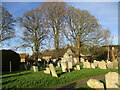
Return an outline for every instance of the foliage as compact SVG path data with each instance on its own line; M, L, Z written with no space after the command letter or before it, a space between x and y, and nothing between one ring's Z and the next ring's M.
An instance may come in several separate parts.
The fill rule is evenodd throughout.
M15 21L12 16L4 7L0 6L0 16L1 14L0 19L0 32L1 30L0 38L1 36L0 42L3 41L7 40L14 37L15 29L14 30L15 22Z
M91 55L93 60L107 60L107 50L103 47L97 46L93 46L95 47L90 47L89 51Z
M31 10L27 12L22 16L24 17L18 18L18 22L19 21L21 26L25 29L24 32L24 36L20 37L24 40L25 44L23 44L23 46L27 46L32 48L33 53L35 56L35 60L38 60L38 55L40 48L43 44L43 42L47 37L47 35L49 31L47 28L47 24L46 26L47 23L43 15L43 13L41 9L35 9Z
M43 73L43 70L39 71L40 72L27 71L23 71L11 74L3 74L5 75L1 76L0 77L2 77L3 89L10 88L48 88L52 87L51 88L62 85L66 83L70 83L71 82L76 81L87 78L94 76L101 75L105 74L109 72L114 72L118 70L116 69L106 69L104 70L96 68L97 69L81 69L79 72L78 70L69 72L67 73L63 73L62 75L62 71L61 68L56 68L57 74L60 76L57 78L51 76L51 75Z

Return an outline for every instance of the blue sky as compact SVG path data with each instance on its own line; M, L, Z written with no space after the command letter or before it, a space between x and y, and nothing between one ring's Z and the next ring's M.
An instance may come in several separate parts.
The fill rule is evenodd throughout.
M68 5L71 5L77 8L82 9L88 10L91 14L97 18L99 23L101 24L104 29L109 29L111 31L111 35L114 36L113 44L116 44L117 46L118 42L118 3L116 2L67 2ZM3 2L2 5L3 6L12 14L14 18L21 17L25 12L38 7L40 6L40 2L15 2L17 3L13 2ZM3 48L10 48L12 47L8 47L6 46ZM18 29L18 28L17 26L16 29ZM20 52L22 51L17 51ZM18 31L20 30L16 30Z

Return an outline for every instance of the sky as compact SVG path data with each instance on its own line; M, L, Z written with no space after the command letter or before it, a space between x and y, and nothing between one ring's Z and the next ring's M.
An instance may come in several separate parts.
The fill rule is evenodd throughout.
M118 3L116 2L67 2L68 5L71 5L77 8L87 10L94 16L98 19L98 21L102 26L105 29L109 29L111 31L111 35L113 38L113 44L116 45L118 44ZM30 10L33 9L34 9L40 6L40 2L2 2L2 6L3 6L12 14L14 18L21 17L25 12ZM14 47L9 47L6 45L1 48L12 48ZM17 26L15 27L16 31L20 31L20 27L19 29ZM21 51L16 51L19 52L23 52ZM11 43L14 44L16 43Z

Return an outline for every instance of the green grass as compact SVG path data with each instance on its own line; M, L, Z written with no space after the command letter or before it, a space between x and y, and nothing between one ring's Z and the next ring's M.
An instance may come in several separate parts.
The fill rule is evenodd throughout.
M109 72L115 72L119 70L115 69L107 69L103 70L98 68L94 69L82 69L78 71L73 71L61 74L62 73L62 72L61 68L56 68L57 74L59 74L57 75L62 74L57 78L53 77L52 76L48 74L44 74L43 71L43 70L38 72L28 71L30 70L26 71L22 71L10 74L8 74L0 75L0 78L3 78L2 81L3 86L2 87L3 89L10 88L45 88L54 87L62 85L66 83L68 83L83 79L94 76L101 75L105 74Z

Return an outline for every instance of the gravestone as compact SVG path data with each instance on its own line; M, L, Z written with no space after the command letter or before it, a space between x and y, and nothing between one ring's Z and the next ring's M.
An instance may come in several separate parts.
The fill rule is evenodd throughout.
M109 73L105 75L106 84L106 88L119 88L120 85L119 80L120 82L120 77L119 73L115 72L109 72Z
M76 70L80 70L80 65L76 65Z
M103 60L99 62L98 67L101 69L106 69L106 62Z
M90 64L87 59L85 63L86 65L85 64L86 68L91 68Z
M53 64L49 64L49 67L53 77L59 77L57 75L54 67Z
M107 63L107 68L113 68L113 63L109 61Z
M73 58L74 62L74 64L78 63L79 62L77 58Z
M118 69L118 62L119 61L115 60L111 63L113 63L113 67L114 69Z
M72 61L68 61L68 68L71 69L72 69L73 64Z
M33 69L31 69L35 72L39 71L38 70L38 66L32 66Z
M94 60L93 63L95 67L99 67L98 66L99 61Z
M100 80L94 79L90 79L87 81L87 85L92 88L103 90L104 90L104 84L99 81Z
M80 62L84 62L85 61L84 58L80 58Z
M57 64L58 67L60 67L60 61L58 61Z
M61 62L62 72L67 72L67 67L68 69L67 63L68 62Z
M91 68L95 68L95 67L93 63L91 63Z
M44 72L44 73L49 74L50 74L50 70L51 69L47 68L46 69Z

